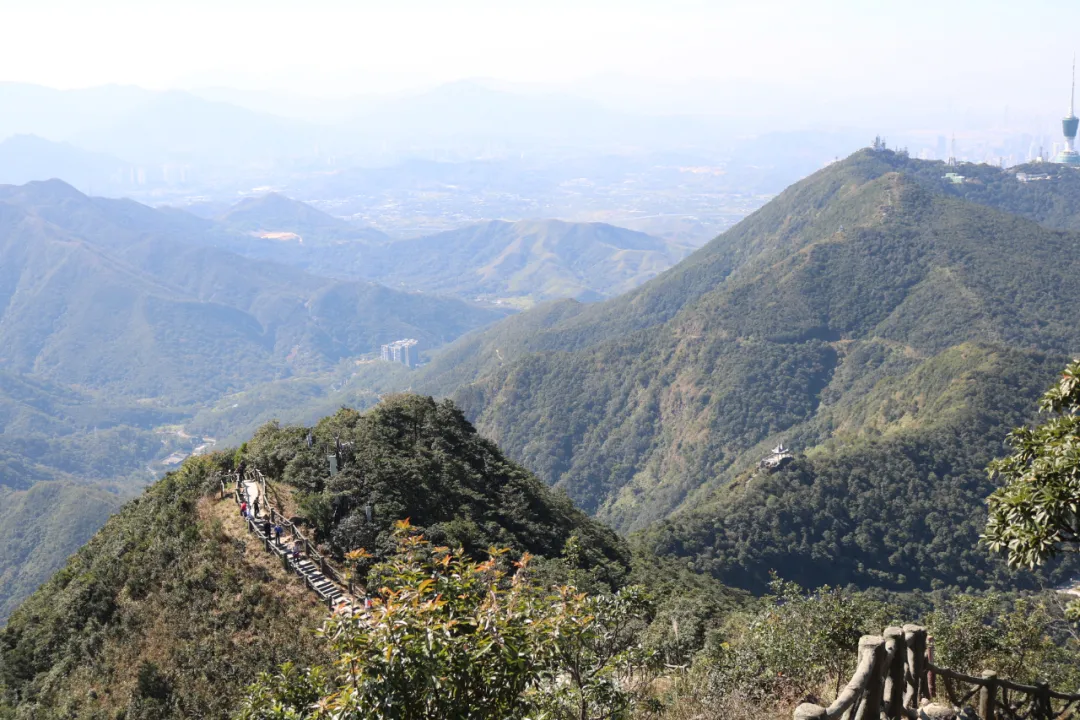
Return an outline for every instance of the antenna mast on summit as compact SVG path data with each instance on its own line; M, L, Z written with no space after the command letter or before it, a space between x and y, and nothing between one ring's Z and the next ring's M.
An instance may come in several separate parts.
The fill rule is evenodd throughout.
M955 147L955 133L953 133L951 138L950 153L947 164L950 166L957 166Z
M1075 117L1074 109L1075 93L1075 61L1076 57L1074 52L1072 67L1072 76L1070 100L1069 118Z

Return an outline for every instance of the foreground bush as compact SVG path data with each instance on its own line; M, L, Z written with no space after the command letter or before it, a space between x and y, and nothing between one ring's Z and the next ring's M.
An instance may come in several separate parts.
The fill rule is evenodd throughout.
M380 583L371 606L330 618L321 631L332 647L333 666L303 670L286 665L276 674L264 674L252 689L238 716L241 720L475 718L577 718L581 720L628 717L649 678L650 659L637 640L650 609L639 588L629 587L614 594L588 597L567 586L548 591L529 581L529 555L510 563L504 550L492 550L488 561L474 562L461 551L433 545L403 522L395 527L396 552L369 575Z

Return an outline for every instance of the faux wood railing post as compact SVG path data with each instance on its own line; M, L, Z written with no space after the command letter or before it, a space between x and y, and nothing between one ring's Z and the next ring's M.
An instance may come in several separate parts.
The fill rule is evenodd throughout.
M995 720L996 716L997 676L996 672L987 670L981 674L986 683L980 689L978 714L981 720Z
M794 713L794 720L828 720L827 709L814 704L804 703L797 707Z
M933 670L928 668L926 674L926 697L932 698L937 696L936 681L936 675ZM934 662L934 640L933 636L927 635L926 658L929 664ZM952 694L950 691L950 702L952 702Z
M903 720L902 710L904 701L905 677L905 668L907 660L907 652L903 629L898 627L890 627L885 629L884 634L886 641L886 650L892 649L892 660L889 668L885 687L886 717L890 720Z
M1051 702L1050 688L1048 683L1044 681L1035 683L1037 690L1035 700L1035 710L1034 717L1038 720L1054 720L1054 715Z
M885 664L886 651L884 638L880 636L863 636L859 643L860 663L864 656L869 656L871 671L867 680L863 701L854 716L860 720L879 720L881 711L883 691L883 679L886 671Z
M921 697L926 696L926 664L925 660L927 632L924 627L913 625L905 625L903 629L907 651L907 674L905 681L904 705L908 708L917 709Z

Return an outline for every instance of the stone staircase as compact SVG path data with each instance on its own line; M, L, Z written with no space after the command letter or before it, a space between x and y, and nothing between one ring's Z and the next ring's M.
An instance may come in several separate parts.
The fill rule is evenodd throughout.
M342 611L351 609L356 603L356 599L342 586L335 581L338 575L321 556L314 552L309 541L303 538L292 524L284 520L280 513L273 508L263 493L259 518L244 518L249 532L260 540L267 551L278 557L286 569L296 573L310 590L317 594L321 601L325 602L331 611ZM291 543L278 541L272 534L275 522L288 528L305 550L295 554L290 547ZM233 494L238 506L246 501L249 508L253 507L247 486L242 478L237 477L237 489ZM266 482L260 478L263 488Z

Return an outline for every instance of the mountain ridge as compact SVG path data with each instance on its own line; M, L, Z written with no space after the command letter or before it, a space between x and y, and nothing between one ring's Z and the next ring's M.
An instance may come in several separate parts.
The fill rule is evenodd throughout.
M326 646L317 643L316 632L328 609L260 543L252 543L231 495L221 497L219 480L234 471L237 457L269 476L269 490L279 507L304 511L305 531L338 568L349 566L362 589L371 561L347 561L343 553L362 547L381 560L394 552L392 527L407 518L430 539L461 547L481 559L492 544L537 554L529 567L562 582L573 571L584 581L622 583L630 570L631 554L623 541L517 465L505 459L497 447L477 435L453 404L413 395L395 395L363 414L345 408L310 427L265 424L240 451L191 458L124 506L46 584L19 607L0 631L0 711L19 712L41 718L113 716L168 718L229 716L256 676L287 661L302 666L322 658ZM326 450L341 440L344 454L336 473L326 464ZM150 673L158 680L150 693L143 678Z
M162 362L169 356L188 357L193 363L173 365L179 374L191 373L209 392L227 391L218 376L229 363L220 352L232 342L242 349L241 357L259 360L234 370L248 382L271 379L299 360L301 368L329 367L345 356L374 351L378 343L415 333L430 347L455 336L461 329L499 317L500 313L466 305L460 301L407 294L365 283L338 283L264 261L246 260L213 246L182 240L203 223L194 218L177 222L174 217L126 201L94 201L58 180L15 188L0 188L1 221L6 228L5 281L0 288L0 334L6 347L22 351L20 360L8 357L9 368L105 388L94 376L115 363L70 354L68 346L101 347L78 333L131 333L144 326L154 335L151 343L128 341L126 345ZM157 383L148 375L144 384L133 391L153 397ZM113 383L129 383L129 372L115 373ZM51 329L41 318L59 318ZM220 359L206 364L197 355ZM183 343L197 343L189 351Z
M1080 344L1072 317L1080 267L1080 237L934 189L896 166L910 161L864 151L807 178L674 268L624 296L598 305L545 309L552 321L520 315L456 341L426 369L419 387L451 393L480 428L548 482L565 489L584 508L624 531L640 530L669 516L679 518L750 470L773 443L797 437L807 453L839 453L842 449L817 449L839 428L854 422L846 413L881 413L891 402L874 387L923 366L920 382L930 388L936 373L959 373L943 358L972 342L988 342L1010 359L1000 367L1025 383L1004 405L972 406L991 378L973 375L969 393L947 395L949 402L925 411L934 453L967 411L974 412L992 443L1034 410L1036 396L1059 362ZM957 457L958 474L942 493L974 485L990 492L974 458L991 459L982 442ZM963 561L979 568L962 574L984 583L1014 582L990 561L968 553ZM945 566L928 566L925 574L904 573L906 587L926 587L943 579ZM953 524L971 534L980 506L952 504ZM870 453L883 457L913 437L914 429L892 429L893 438ZM877 407L858 410L851 398L870 392ZM762 588L760 568L738 577Z

